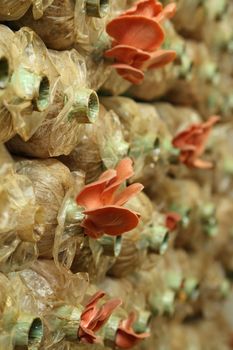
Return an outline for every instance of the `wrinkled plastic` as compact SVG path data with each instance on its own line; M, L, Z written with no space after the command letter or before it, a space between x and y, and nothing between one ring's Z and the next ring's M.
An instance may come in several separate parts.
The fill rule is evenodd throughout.
M66 194L73 184L73 180L68 168L58 161L51 159L47 160L29 160L21 161L16 164L18 174L21 174L27 177L31 181L35 195L36 204L41 207L42 213L42 221L34 226L34 232L39 237L38 242L38 247L40 256L51 258L54 241L55 231L58 225L57 216Z
M129 155L134 160L135 178L140 177L145 169L144 169L147 164L156 163L159 156L156 152L156 143L162 136L161 132L162 130L162 124L154 108L150 105L137 103L133 100L125 97L105 97L100 100L110 112L112 109L119 117L123 126L123 130L125 139L129 144Z
M74 40L74 11L75 5L73 1L69 0L62 1L58 0L54 0L46 9L43 14L39 19L34 19L32 9L27 12L24 17L19 20L19 25L27 26L33 29L40 36L47 46L49 48L61 50L68 49L72 47Z
M53 102L54 92L58 79L58 74L49 57L48 52L44 44L40 38L28 28L24 28L14 34L14 33L4 26L0 26L0 30L3 35L3 39L7 45L8 55L7 55L9 70L8 68L9 81L0 99L1 111L3 118L1 122L1 142L5 142L17 133L25 140L29 139L45 118L47 107Z
M77 247L73 261L71 267L71 271L75 273L88 273L91 283L98 283L102 281L105 277L107 272L114 263L116 261L116 257L115 257L105 253L103 247L99 241L86 237L80 236L80 243Z
M99 117L95 124L85 125L81 127L82 130L80 139L75 149L68 156L59 158L69 167L70 171L83 170L85 173L85 181L88 183L95 181L103 171L104 168L114 168L121 158L122 159L127 154L128 148L128 144L125 140L123 134L122 126L117 114L112 111L108 111L102 106L100 106L100 112Z
M9 164L4 164L1 168L0 176L1 178L0 184L1 200L0 233L1 231L1 252L0 267L1 271L8 272L8 271L22 269L36 259L38 253L37 252L36 243L38 239L36 232L34 232L34 226L40 222L41 218L40 208L37 202L32 183L26 176L18 174L15 171L13 165Z
M103 52L110 47L109 39L105 33L105 27L109 16L111 12L111 1L109 1L109 11L101 18L90 17L87 12L86 0L77 1L67 0L63 1L59 0L54 0L52 4L46 8L43 16L37 20L34 21L32 11L29 10L25 16L18 23L20 26L25 25L30 27L38 33L49 49L63 50L75 48L82 54L86 61L88 69L88 77L89 87L97 90L107 78L109 74L108 64L103 60Z
M53 103L49 107L41 125L34 134L26 143L18 136L9 142L10 149L22 154L44 158L54 156L58 156L62 154L69 154L77 144L82 134L81 124L83 123L81 112L78 108L79 100L77 100L79 94L83 93L87 94L90 101L87 107L86 107L91 116L93 115L93 123L98 116L98 98L95 93L86 89L86 68L84 59L74 50L61 52L51 51L49 56L53 64L56 68L60 75L60 80L58 84Z
M86 11L85 1L83 0L74 2L70 0L60 1L62 0L54 0L47 5L43 15L36 19L32 10L28 11L23 18L20 19L19 24L28 26L37 32L44 41L48 48L59 50L69 49L77 43L87 49L94 45L94 44L105 27L106 17L100 18L89 17Z
M218 68L212 57L205 44L201 42L196 42L190 40L186 42L186 51L190 61L193 62L188 75L185 80L181 75L175 83L167 93L169 100L173 103L182 104L192 106L198 109L199 106L204 103L207 108L209 107L207 101L207 96L210 86L216 88L219 78Z
M55 0L24 0L19 2L18 0L2 0L0 6L0 20L3 21L8 21L17 20L23 16L32 5L32 10L34 18L36 19L40 18L43 14L43 11Z
M60 326L59 318L56 318L56 310L62 307L67 309L67 315L65 313L63 323L64 325L65 317L67 316L67 321L69 317L69 309L79 308L88 286L88 276L84 274L73 274L64 269L58 269L51 260L44 260L40 261L37 261L29 268L17 273L14 272L8 275L13 286L16 297L19 314L25 313L37 315L37 317L41 317L44 322L44 338L43 340L44 346L58 346L58 343L65 345L65 329ZM72 321L75 327L75 319L70 319L70 327L72 327ZM64 287L68 288L69 293L64 293L65 289Z
M18 315L18 308L16 296L9 280L6 276L0 273L0 284L1 288L0 303L0 345L5 347L6 349L13 350L14 346L12 337L13 335L13 325L16 323Z
M76 255L80 248L83 243L84 239L82 229L80 225L83 219L82 208L77 206L75 199L76 196L84 186L84 173L80 172L72 172L73 184L71 188L67 191L62 203L60 207L58 212L57 219L58 224L55 233L54 243L53 250L53 256L55 264L59 267L64 267L70 269L74 261Z

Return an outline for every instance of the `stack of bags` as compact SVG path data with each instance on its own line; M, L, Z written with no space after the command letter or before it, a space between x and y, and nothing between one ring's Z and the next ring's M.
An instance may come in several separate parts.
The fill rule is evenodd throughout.
M0 327L0 349L41 349L68 350L75 349L226 350L233 347L232 291L233 253L233 125L231 119L233 107L231 54L233 39L233 31L230 24L233 8L230 0L210 1L105 0L3 0L0 4Z

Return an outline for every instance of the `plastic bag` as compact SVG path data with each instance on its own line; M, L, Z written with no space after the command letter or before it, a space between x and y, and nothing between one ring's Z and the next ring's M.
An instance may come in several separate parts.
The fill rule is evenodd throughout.
M227 9L228 1L226 0L221 1L211 0L207 3L204 2L200 4L199 0L187 0L189 1L182 0L178 0L177 12L174 18L174 23L177 30L184 35L195 39L199 40L203 38L203 30L205 30L205 26L208 25L208 22L213 22L220 18ZM192 16L192 21L187 20Z
M93 6L93 1L90 5L88 0L86 3L84 0L74 2L70 0L53 0L46 8L42 16L35 18L33 11L29 10L18 22L19 25L25 25L30 27L37 32L46 44L48 48L59 50L63 50L73 48L75 43L80 43L80 44L88 47L95 42L98 37L105 27L105 17L108 13L110 9L109 1L102 2L98 1ZM101 18L96 18L94 17L103 17Z
M55 0L24 0L19 2L18 0L2 0L0 6L0 20L3 21L8 21L17 20L23 16L27 11L30 7L32 4L32 8L34 19L39 18L43 15L43 11Z
M8 271L22 269L36 259L37 253L36 243L38 239L36 232L34 232L34 225L39 224L41 217L40 207L36 201L35 194L32 185L32 183L26 176L17 174L11 164L4 164L1 168L1 182L0 180L1 204L0 228L1 236L1 253L0 266L1 270L6 272Z
M81 312L80 303L83 299L88 285L88 277L83 274L74 275L63 269L58 269L52 261L47 260L37 261L29 268L24 270L19 273L14 272L8 275L13 286L20 317L26 313L28 315L36 315L37 317L33 323L35 328L35 334L27 336L30 343L30 336L35 338L34 343L41 341L43 336L43 347L54 346L55 348L60 344L65 344L67 340L77 340L77 332L79 325ZM21 327L25 330L27 323L24 321ZM23 332L17 336L22 342ZM69 293L64 293L64 286L69 289ZM39 323L39 320L43 320L43 324ZM39 348L40 342L37 346Z
M80 225L83 218L82 208L78 207L76 203L75 198L76 194L80 192L84 185L84 173L80 172L72 172L73 182L73 186L68 190L60 207L57 217L58 225L55 232L55 236L53 250L53 256L55 264L59 267L62 266L68 269L70 269L73 264L76 255L82 245L83 245L84 239L83 231Z
M73 186L73 179L67 167L58 161L51 159L48 160L29 160L21 161L16 164L17 172L27 177L31 181L34 191L36 200L36 204L42 208L42 221L38 224L34 226L34 232L39 236L38 247L40 256L51 258L54 241L55 231L58 225L57 216L67 191Z
M182 130L186 129L190 124L194 124L199 123L201 122L201 118L199 114L193 109L187 107L179 106L175 106L169 103L164 103L158 102L154 104L153 104L160 117L169 129L170 133L174 136Z
M146 164L151 165L151 163L156 163L159 155L156 152L156 144L160 137L161 122L154 108L150 105L137 103L131 99L124 97L105 97L100 100L110 112L112 109L119 117L122 124L125 139L129 144L129 155L134 160L135 174L134 178L140 177L145 169Z
M128 145L123 136L123 131L118 116L112 111L106 111L104 107L100 105L100 112L99 117L95 124L86 125L82 126L82 131L80 139L75 149L68 156L60 158L69 168L72 172L79 169L85 171L86 183L94 182L102 172L104 168L114 168L117 163L127 154L128 149Z
M205 44L201 42L196 42L190 40L186 42L188 56L192 64L191 68L188 75L187 79L183 79L183 76L179 77L175 83L167 93L167 96L170 102L178 104L188 105L196 108L200 111L199 106L204 103L208 109L208 105L206 95L208 94L209 88L213 86L215 89L218 84L219 78L218 68L212 57L210 57L210 54Z
M53 63L60 75L60 81L57 87L53 103L49 107L41 125L34 134L26 143L21 138L17 137L9 142L9 146L11 150L22 154L45 158L53 156L58 156L62 154L69 154L76 145L82 134L81 123L94 123L98 117L99 107L98 96L94 91L86 87L86 70L85 63L82 57L74 50L61 52L51 51L50 56Z
M40 125L45 117L47 109L52 102L58 79L58 74L51 61L48 56L48 52L44 44L39 37L28 28L23 28L15 34L4 26L0 26L0 30L3 34L8 46L9 60L9 81L0 99L1 113L3 117L1 122L3 126L1 129L1 141L5 142L17 133L25 140L31 137L32 135Z

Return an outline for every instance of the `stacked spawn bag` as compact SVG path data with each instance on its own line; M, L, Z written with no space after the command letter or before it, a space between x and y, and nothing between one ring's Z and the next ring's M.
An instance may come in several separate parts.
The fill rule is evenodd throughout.
M165 94L165 98L174 103L190 104L200 111L202 115L217 113L221 114L226 119L231 118L232 109L231 78L231 65L229 60L232 37L232 31L228 22L231 16L232 8L231 2L225 1L219 3L214 1L210 5L204 2L200 5L198 1L190 2L177 1L177 11L173 22L179 35L168 22L165 27L168 36L164 46L176 50L177 54L176 60L170 65L158 71L153 71L147 72L143 83L138 86L131 86L127 93L136 98L148 101L152 101L159 98ZM123 93L129 88L129 85L124 89L115 93ZM191 12L194 17L193 21L189 21ZM197 38L204 41L196 42ZM154 89L155 83L159 88ZM215 31L219 35L214 35ZM181 35L186 35L183 39ZM202 93L199 93L201 88Z
M189 317L196 317L200 311L206 310L207 316L212 319L217 318L215 309L228 292L228 285L223 268L217 262L215 272L212 276L208 273L214 265L213 259L214 247L219 245L218 240L223 233L222 229L218 228L215 216L216 204L212 203L211 185L208 181L210 176L204 175L207 182L205 194L197 181L197 173L193 173L194 178L190 175L190 171L177 164L178 159L165 168L164 163L160 163L158 155L154 166L153 173L148 184L145 163L143 169L145 174L140 179L146 185L146 189L155 202L159 203L161 208L174 211L180 214L181 222L174 243L176 247L195 252L189 256L186 252L186 258L182 258L185 253L181 251L181 259L178 263L172 257L172 252L167 253L171 268L166 272L166 266L162 268L163 261L158 265L158 260L149 255L152 260L152 269L154 264L155 273L161 271L160 281L155 283L155 295L151 295L153 282L149 282L142 279L142 293L146 292L146 286L148 286L148 296L149 307L153 312L163 314L163 306L166 313L175 313L175 320L181 321ZM189 127L189 125L201 123L201 117L194 110L182 107L174 107L168 104L154 104L155 111L153 115L161 118L161 123L165 123L167 127L167 133L162 135L168 138ZM103 98L102 103L109 109L113 109L120 117L125 127L125 134L131 150L134 141L130 137L141 138L135 133L130 134L132 128L126 127L132 112L133 127L137 129L137 104L130 99L119 97ZM138 267L133 255L123 247L122 252L110 271L110 275L122 276L127 289L126 277L131 272L130 279L135 278L135 287L139 289L139 282ZM210 261L205 263L199 252L203 249L207 249ZM139 130L143 133L142 128L148 128L151 133L154 129L154 136L158 135L152 125L145 122ZM142 113L141 117L143 121L147 105L140 104ZM143 154L144 148L141 143L139 159L145 161ZM111 291L112 280L106 280L106 284ZM147 263L145 269L150 271L149 276L151 275L150 264ZM177 349L183 343L180 338L177 342ZM217 160L216 155L211 158L206 155L208 160ZM171 149L167 152L168 162L171 155ZM125 287L120 281L120 292ZM166 170L175 175L169 177ZM153 338L152 349L157 340ZM225 337L227 333L223 337L225 346L227 346ZM209 147L214 155L213 145ZM160 296L158 285L162 287ZM131 270L129 270L131 259L132 265ZM218 237L215 233L220 229ZM207 268L202 272L203 265ZM151 114L147 114L148 121ZM136 165L138 158L134 158ZM225 325L225 332L229 331ZM176 345L170 344L171 348ZM166 286L162 288L163 282ZM155 324L155 329L159 325ZM132 243L127 246L131 247Z
M76 146L70 154L66 156L61 156L60 159L63 163L67 165L71 171L81 170L85 172L85 181L88 183L95 181L100 175L105 168L114 168L121 158L127 155L128 151L128 144L124 138L123 133L123 129L118 116L114 111L107 111L102 104L100 106L100 110L98 118L96 122L92 124L87 124L82 127L81 134L78 142Z
M1 222L1 271L6 272L21 269L28 265L38 257L37 245L38 237L34 230L34 226L40 223L42 219L39 205L36 203L36 199L30 179L23 175L17 174L12 160L4 149L4 159L1 151L1 160L5 159L1 164Z
M68 349L72 348L77 349L82 348L87 349L91 347L98 349L105 344L107 348L115 347L115 342L118 348L124 349L126 344L138 341L148 336L148 333L137 332L130 328L128 335L124 320L130 319L130 314L125 304L118 298L111 298L107 297L105 292L98 290L96 286L92 285L88 286L87 275L80 273L75 275L65 270L57 268L52 261L46 260L40 261L38 260L35 264L21 272L15 272L8 275L8 279L14 284L13 290L18 289L17 296L18 308L37 315L43 321L43 331L44 335L41 341L42 345L40 348ZM69 290L68 295L65 291L64 284ZM147 328L147 322L143 321L144 328ZM94 345L97 340L103 345Z
M211 113L219 113L226 119L230 119L232 112L232 99L231 88L232 82L231 78L232 72L231 70L232 66L229 60L232 44L232 29L229 23L232 12L232 5L231 1L211 1L207 4L205 1L201 4L197 1L190 2L178 1L177 15L174 18L174 24L177 31L189 39L196 39L200 40L205 44L208 51L211 56L211 60L217 64L217 71L212 73L212 80L209 82L208 87L203 90L203 102L200 102L197 106L200 111L207 110ZM191 11L194 17L192 23L188 20ZM172 95L168 97L172 99ZM217 35L212 34L217 32Z
M68 0L64 1L54 0L48 3L45 9L40 16L36 16L32 5L23 16L10 24L16 29L23 26L27 26L33 29L43 40L48 48L58 50L65 50L75 48L84 56L88 67L88 79L91 88L98 89L108 77L109 73L108 65L104 62L102 53L109 47L109 40L105 33L105 27L108 19L112 14L111 0L88 0L74 1Z
M48 108L53 102L54 93L58 79L58 73L54 67L48 55L46 47L39 37L31 31L25 31L14 34L8 27L1 25L0 29L1 33L2 86L1 87L1 142L5 142L17 134L25 141L29 139L37 129L45 118Z
M137 87L125 80L115 70L103 90L115 95L130 88L130 94L146 101L167 95L171 88L178 91L179 103L189 105L177 107L166 103L138 103L127 97L102 97L98 119L98 101L94 92L89 88L98 88L106 78L111 61L104 60L102 52L111 46L111 40L101 36L106 21L118 16L136 2L130 1L113 2L109 16L97 19L91 16L102 16L100 3L104 12L109 1L63 2L55 1L44 2L39 14L34 11L41 5L25 1L25 8L17 15L1 19L10 22L11 29L27 24L35 30L46 43L49 49L42 49L43 55L51 64L55 73L54 85L47 96L51 96L43 111L34 111L38 91L23 98L17 89L21 76L17 64L7 66L15 57L7 41L2 41L3 73L1 83L4 96L4 108L9 109L9 118L16 118L15 105L19 103L26 117L38 115L39 121L27 137L23 138L16 128L4 139L13 155L42 158L56 157L56 159L14 159L15 163L2 144L0 149L2 180L2 239L3 261L0 266L5 276L1 275L0 344L5 350L20 347L35 349L131 349L157 349L177 350L181 349L212 350L228 349L229 328L222 316L222 305L229 291L229 277L232 271L231 246L231 153L231 123L216 125L207 145L206 136L210 136L208 126L200 124L209 117L210 108L203 100L199 101L197 86L211 83L216 68L202 43L189 42L176 32L170 22L166 22L167 40L163 47L177 50L177 60L166 67L145 73L145 81ZM40 40L30 29L22 28L15 34L5 27L17 49L22 40L27 50L19 49L26 54L34 47L34 40ZM193 9L199 31L204 31L207 18L202 4ZM207 162L217 163L214 169L196 169L189 164L201 164L198 155ZM185 130L190 138L180 141L179 134ZM127 158L119 162L128 155L134 162L134 174ZM142 187L134 181L139 181L145 185L145 192L139 193ZM198 125L198 132L192 136L193 124ZM147 0L141 4L155 5L155 1ZM186 14L186 3L178 1ZM208 39L200 33L191 37ZM30 66L23 69L31 73L35 67ZM198 114L191 106L205 112ZM177 22L181 11L178 6ZM186 91L190 98L185 102ZM184 143L191 142L191 148ZM107 298L100 290L107 292ZM99 70L94 69L99 62Z
M29 140L25 143L20 137L16 137L9 142L9 147L11 151L30 156L41 158L45 158L53 156L58 156L62 154L68 154L73 150L82 134L81 124L86 123L94 123L98 117L99 105L98 98L94 90L87 88L85 60L74 50L61 52L49 51L48 56L52 63L56 68L60 76L54 96L54 101L48 108L44 119L40 126ZM25 27L16 33L23 40L33 32ZM67 69L64 69L64 62L69 62Z

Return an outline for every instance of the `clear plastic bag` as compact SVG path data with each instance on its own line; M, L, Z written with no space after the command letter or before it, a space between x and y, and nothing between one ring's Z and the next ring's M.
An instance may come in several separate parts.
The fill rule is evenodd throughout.
M17 174L11 164L4 164L1 168L1 183L0 187L1 197L1 214L0 221L1 243L1 257L0 266L1 270L6 272L21 269L28 265L37 258L37 251L36 244L38 237L34 230L34 226L40 222L41 218L40 208L37 202L31 181L26 176Z
M135 171L134 180L140 178L140 182L143 175L146 171L145 168L153 166L158 160L159 156L158 144L160 143L160 137L162 140L163 127L162 123L155 109L151 105L147 104L137 103L132 99L124 97L104 97L100 100L109 111L113 110L118 115L123 127L124 138L129 144L129 156L133 159Z
M53 0L52 4L46 7L43 16L39 18L35 18L33 11L29 10L24 17L19 20L17 26L30 26L43 40L48 48L56 50L63 50L75 48L82 54L85 59L88 69L88 83L90 88L97 90L104 82L108 78L110 71L107 63L103 57L103 52L110 47L110 41L105 32L105 27L107 22L112 11L111 6L113 1L109 0L101 1L80 0L76 1L70 0Z
M40 341L37 348L41 348L40 344L43 340L42 348L52 347L56 348L61 345L65 346L66 340L70 340L69 335L73 334L73 340L77 340L77 333L79 325L81 312L80 303L83 299L88 285L88 276L84 274L73 274L62 268L58 269L51 260L38 260L29 268L18 273L14 272L9 275L10 282L13 287L18 309L19 316L19 320L22 319L20 327L26 332L25 314L32 318L35 314L33 324L35 328L33 334L27 333L30 343L30 335L36 347L36 342ZM22 331L18 336L21 342L24 335ZM69 290L68 294L64 291ZM33 327L30 328L33 332Z
M199 40L203 39L203 32L207 24L208 27L208 22L213 23L218 20L226 13L229 2L228 0L217 1L215 0L209 0L211 1L201 3L197 0L177 0L177 12L174 18L174 23L177 31L188 37ZM192 21L187 20L192 17Z
M99 117L95 124L86 125L82 126L82 133L79 142L74 150L68 156L59 158L73 171L80 169L85 172L86 179L86 183L94 182L102 172L104 168L114 168L117 163L127 154L128 148L128 144L125 140L123 134L122 126L117 115L112 111L108 111L102 106L100 106L100 112Z
M18 153L43 158L54 156L58 156L62 154L69 154L77 144L82 134L81 124L86 123L94 123L98 117L99 107L98 97L94 91L87 88L86 75L86 68L84 59L75 50L60 52L50 51L50 57L53 64L56 68L60 75L60 80L55 94L53 103L49 107L41 125L30 139L25 143L19 136L9 142L10 149Z
M46 110L53 101L55 91L58 80L58 73L54 67L48 55L48 51L40 38L28 28L23 28L15 34L4 26L0 26L0 30L4 37L7 43L8 55L8 83L0 100L2 120L1 123L1 142L5 142L17 133L25 140L29 139L40 125L46 116Z
M54 241L55 232L58 225L57 216L67 191L73 186L73 179L67 167L58 161L52 159L47 160L29 160L21 161L16 164L17 172L27 177L31 181L35 195L36 204L42 209L42 221L38 224L34 225L34 231L39 237L38 244L39 254L44 257L52 258L52 252Z
M89 50L91 46L93 46L96 41L105 28L106 16L110 11L110 6L109 1L102 2L98 1L94 4L89 5L88 1L81 0L77 1L65 0L54 0L47 5L42 17L35 14L33 10L29 10L18 22L19 25L25 25L30 27L37 32L44 41L49 49L63 50L72 48L77 42L82 47Z
M55 0L25 0L21 1L15 0L2 0L0 6L0 20L3 21L8 21L17 20L21 18L27 11L32 5L32 7L33 15L35 19L39 18L43 15L43 11Z

